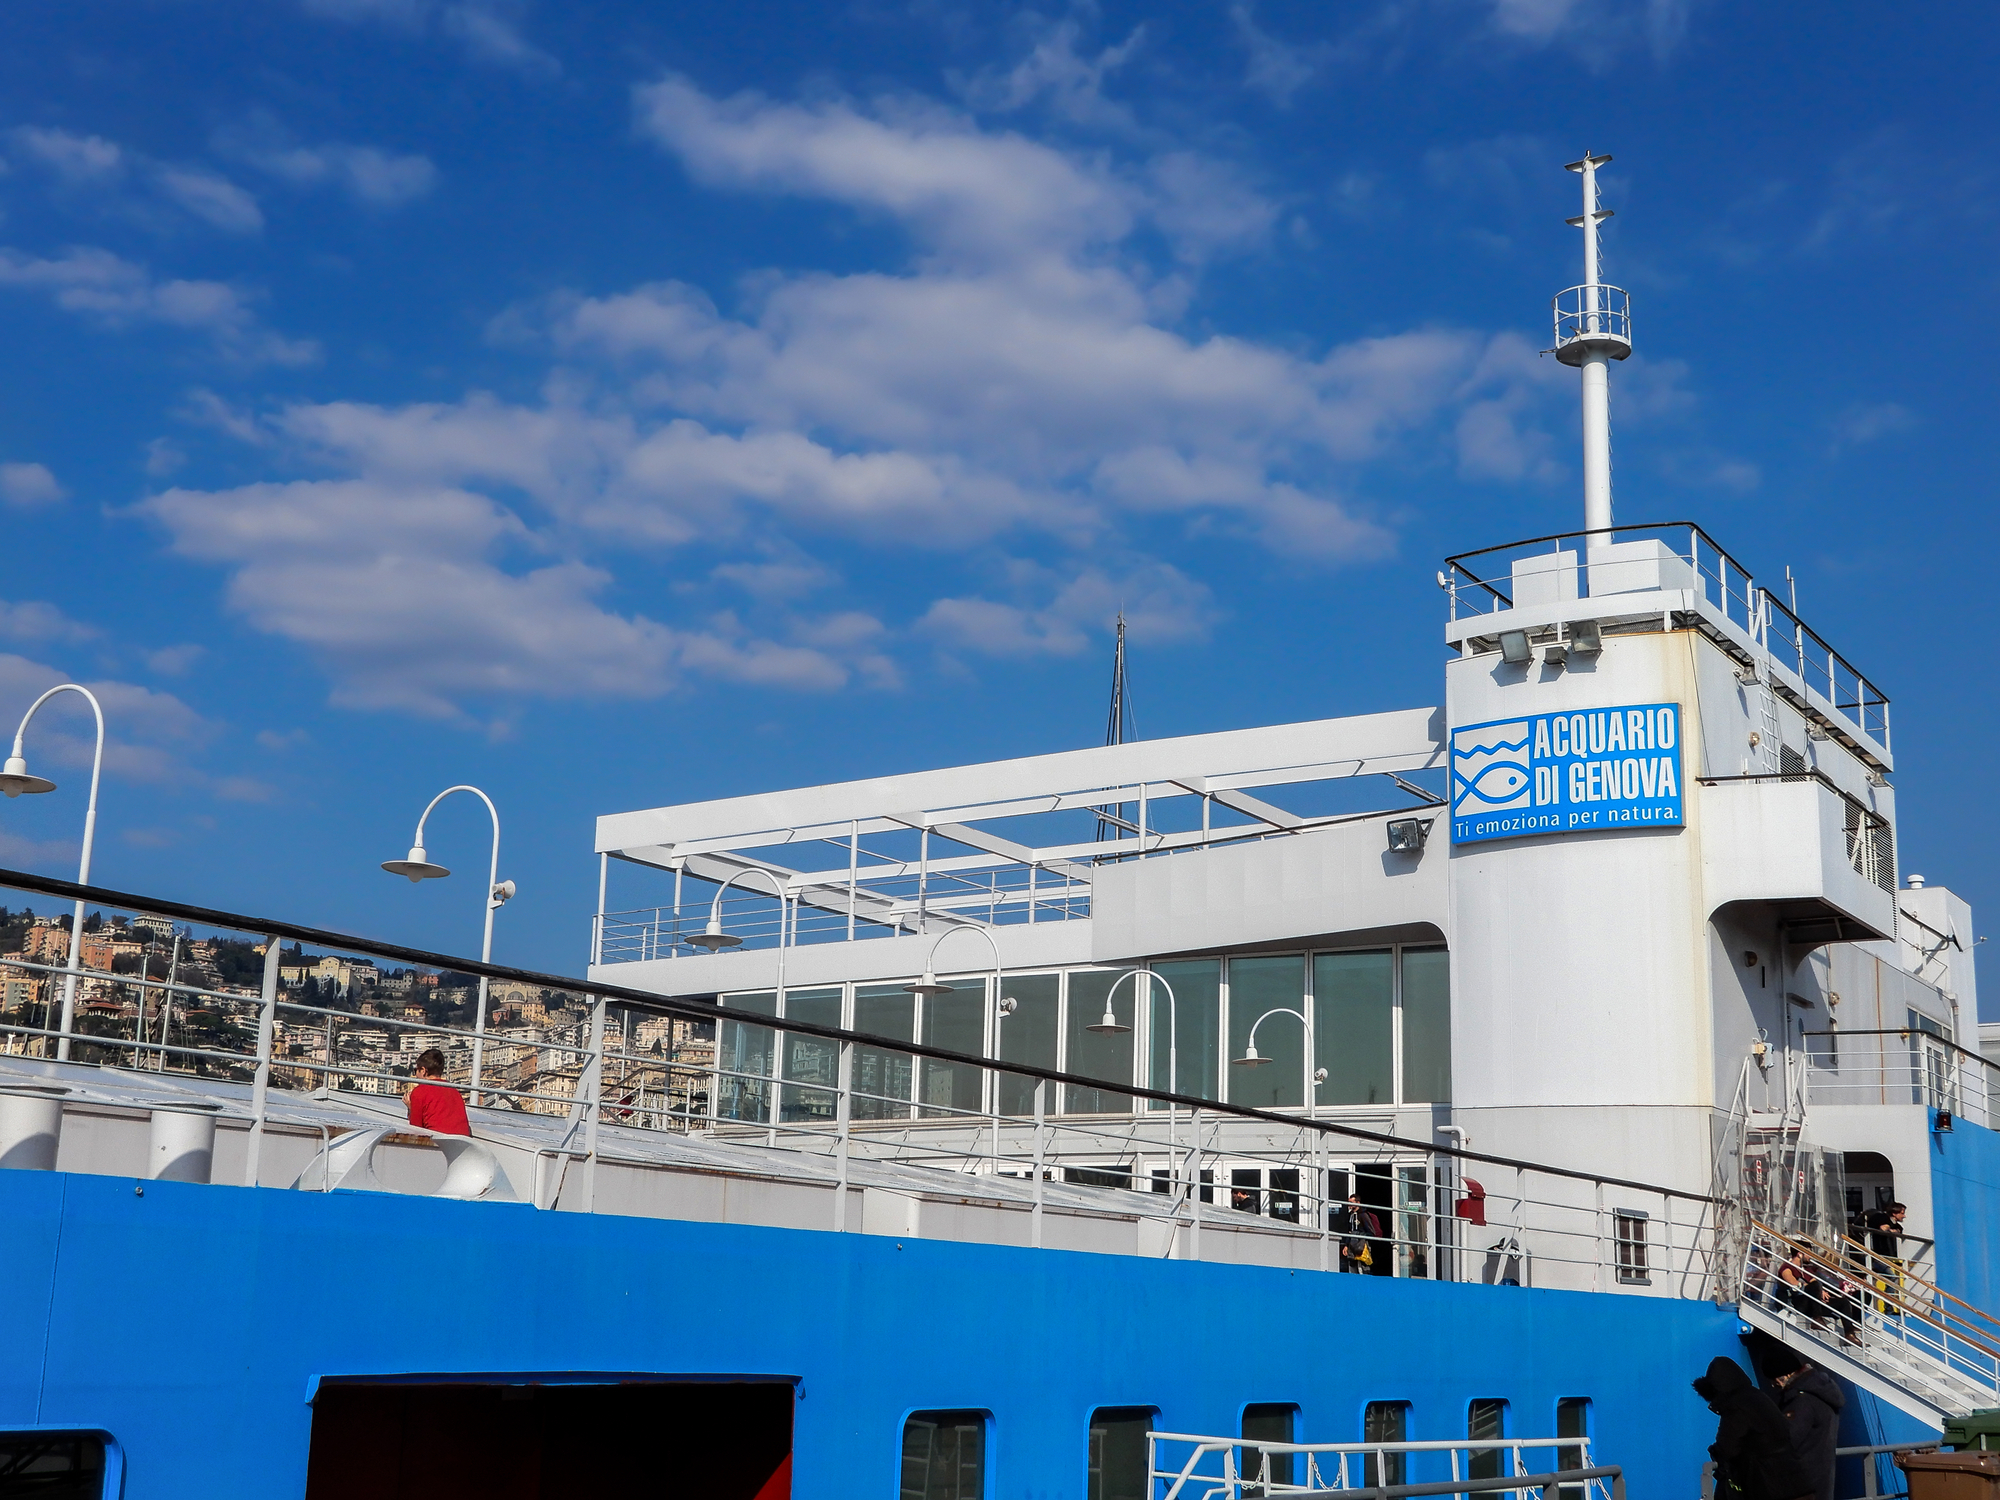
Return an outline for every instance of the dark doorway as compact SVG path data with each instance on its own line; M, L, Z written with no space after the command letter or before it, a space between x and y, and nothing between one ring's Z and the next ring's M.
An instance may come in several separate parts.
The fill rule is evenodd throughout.
M404 1383L325 1383L314 1403L307 1500L583 1500L611 1494L677 1493L703 1496L705 1500L790 1500L793 1387L787 1382L625 1382L600 1384Z
M1355 1168L1354 1194L1363 1205L1372 1211L1382 1229L1383 1238L1370 1241L1371 1261L1368 1270L1372 1275L1393 1276L1395 1268L1395 1248L1390 1238L1395 1232L1396 1216L1394 1212L1394 1165L1389 1163L1358 1163Z

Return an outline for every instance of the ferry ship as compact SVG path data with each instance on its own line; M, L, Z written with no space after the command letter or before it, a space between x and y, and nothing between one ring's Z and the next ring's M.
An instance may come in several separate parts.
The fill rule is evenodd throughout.
M0 1495L253 1497L670 1495L975 1500L1515 1493L1559 1500L1696 1500L1715 1419L1688 1384L1719 1354L1759 1367L1782 1348L1836 1375L1844 1392L1840 1497L1895 1493L1889 1450L1935 1442L1946 1420L2000 1404L2000 1092L1978 1039L1971 911L1945 887L1898 873L1889 698L1699 525L1613 522L1608 371L1633 348L1627 295L1599 278L1597 155L1580 160L1585 277L1554 300L1554 357L1580 371L1585 526L1442 561L1442 696L1405 710L1102 747L603 815L594 828L600 892L584 977L548 975L12 871L9 893L74 906L67 929L0 961ZM412 1129L400 1098L412 1056L434 1046L472 1105L467 1137ZM467 1025L407 1000L441 975L479 978ZM174 958L122 963L101 934L155 933ZM257 965L248 979L178 964L201 943ZM17 739L0 791L44 791ZM393 874L442 877L420 834ZM608 910L613 862L651 905Z

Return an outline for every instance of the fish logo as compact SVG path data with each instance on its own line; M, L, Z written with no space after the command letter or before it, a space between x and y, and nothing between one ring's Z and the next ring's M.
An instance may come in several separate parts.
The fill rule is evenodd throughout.
M1526 762L1531 729L1528 721L1506 721L1455 730L1452 739L1453 814L1472 814L1529 806L1532 781Z

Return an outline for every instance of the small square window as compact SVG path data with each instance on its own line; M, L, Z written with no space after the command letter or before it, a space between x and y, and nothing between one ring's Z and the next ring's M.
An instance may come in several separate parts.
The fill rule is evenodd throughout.
M985 1413L974 1411L932 1411L913 1413L906 1422L903 1437L900 1500L983 1500Z
M105 1444L96 1433L51 1431L13 1432L0 1431L0 1494L44 1495L53 1500L93 1500L104 1493L106 1464Z
M1616 1263L1616 1276L1619 1283L1650 1285L1648 1250L1648 1215L1641 1211L1619 1209L1614 1211Z
M1149 1490L1150 1445L1148 1439L1154 1414L1152 1408L1101 1408L1093 1412L1089 1432L1087 1500L1146 1500Z
M1407 1441L1409 1403L1400 1401L1369 1402L1365 1408L1363 1440L1370 1443L1401 1443ZM1398 1485L1406 1482L1406 1453L1398 1452L1383 1455L1382 1473L1378 1473L1377 1454L1370 1452L1364 1457L1363 1484L1371 1489L1383 1484Z

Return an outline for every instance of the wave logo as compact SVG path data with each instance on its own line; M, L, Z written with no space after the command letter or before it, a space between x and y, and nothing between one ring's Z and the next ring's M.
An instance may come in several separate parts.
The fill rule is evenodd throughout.
M1468 815L1530 806L1532 783L1528 763L1531 726L1528 721L1509 721L1455 730L1452 740L1453 815Z

